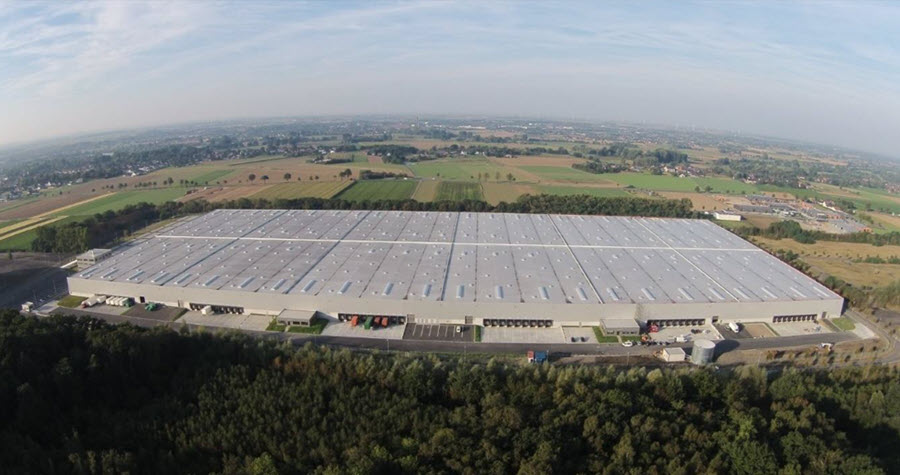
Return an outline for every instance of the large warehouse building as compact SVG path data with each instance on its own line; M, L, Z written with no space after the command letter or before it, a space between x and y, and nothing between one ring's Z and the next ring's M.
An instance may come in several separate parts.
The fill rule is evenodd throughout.
M195 309L210 307L216 312L301 315L314 314L343 321L354 315L389 316L393 322L437 322L513 326L600 325L627 334L636 323L672 325L739 321L777 322L834 317L842 313L842 298L788 265L707 220L564 215L437 212L305 210L220 210L179 221L147 237L116 248L109 257L69 278L70 293L81 296L119 296Z

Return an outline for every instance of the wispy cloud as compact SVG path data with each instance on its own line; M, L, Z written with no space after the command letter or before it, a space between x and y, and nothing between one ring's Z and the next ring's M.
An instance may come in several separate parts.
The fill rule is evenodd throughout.
M35 135L34 124L53 124L53 131L76 130L79 126L104 127L102 117L84 117L97 109L130 125L223 115L350 112L481 109L489 103L498 115L512 111L536 115L592 111L609 119L630 117L632 109L645 110L644 104L613 106L607 95L618 90L623 98L639 84L661 114L704 125L748 127L762 132L797 131L810 139L817 131L759 120L755 128L739 110L778 96L784 115L801 118L798 108L818 108L807 115L821 123L822 111L853 116L847 129L859 128L858 115L869 109L868 120L900 125L900 112L885 112L900 104L900 31L900 6L889 3L734 3L450 2L251 2L156 2L0 3L0 99L26 120L0 121L0 141ZM710 98L714 90L722 110L700 107L686 109L682 99L699 105ZM844 118L832 117L820 137L833 139ZM840 142L868 142L870 138L847 133ZM531 92L530 104L510 95L511 91ZM880 148L893 147L896 139L882 138ZM605 101L605 108L588 108L591 101ZM577 91L581 101L556 91ZM414 92L433 85L431 96ZM128 105L117 105L112 97L128 99ZM479 96L485 90L497 91L493 97ZM354 103L339 103L350 95ZM418 103L406 102L414 94Z

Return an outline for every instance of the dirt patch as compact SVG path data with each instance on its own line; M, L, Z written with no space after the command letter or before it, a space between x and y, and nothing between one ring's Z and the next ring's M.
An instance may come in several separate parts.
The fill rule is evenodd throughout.
M525 184L503 183L483 183L483 192L485 201L495 205L503 201L508 202L513 202L520 196L526 194L538 194L534 187Z
M373 164L383 164L384 162L382 157L381 156L371 155L367 155L367 159L368 163Z
M685 198L690 199L695 210L704 210L708 211L719 210L725 210L732 207L732 203L729 198L718 194L702 193L674 192L660 191L659 194L666 198L673 199L681 199Z
M778 336L764 323L749 323L744 325L748 333L754 338L766 338Z
M422 202L429 202L434 200L441 182L438 180L423 180L418 183L417 187L411 199Z

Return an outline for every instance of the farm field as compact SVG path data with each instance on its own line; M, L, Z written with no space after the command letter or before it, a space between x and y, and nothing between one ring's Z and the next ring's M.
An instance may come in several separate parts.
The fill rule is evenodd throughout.
M537 194L538 192L534 186L528 184L512 183L496 183L484 182L482 185L482 191L484 195L484 200L492 204L497 204L501 202L511 202L515 201L521 196L527 194Z
M357 181L334 197L336 198L351 201L378 200L400 200L409 199L415 190L417 183L411 180L367 180L365 181Z
M188 179L196 182L200 184L205 184L214 183L215 181L223 179L234 172L234 170L224 169L214 169L216 170L211 170L200 175L189 178Z
M612 188L590 187L586 186L582 187L572 186L546 185L542 185L537 188L538 192L544 194L569 196L570 195L586 195L598 197L627 197L632 195L622 189Z
M873 231L877 232L900 232L900 216L894 216L886 213L868 212L864 213L870 216L874 221Z
M814 267L818 270L842 279L855 285L880 286L900 278L900 265L892 264L877 264L853 262L854 259L863 259L869 256L874 257L888 258L900 255L900 246L875 246L863 243L846 243L840 242L818 241L814 244L802 244L790 239L784 239L778 240L755 237L753 241L769 250L781 249L790 250L799 254L803 261Z
M783 239L779 240L759 237L752 237L753 242L760 244L769 249L784 249L793 251L802 256L815 256L832 257L848 259L863 258L869 256L887 258L894 256L900 256L900 246L889 245L877 246L865 243L853 243L826 241L818 241L813 244L803 244L791 239Z
M185 195L187 188L177 187L172 188L152 189L136 191L123 191L104 196L89 202L83 203L67 209L60 209L53 212L54 215L78 216L87 216L111 210L117 210L129 205L136 204L142 202L147 202L156 204L175 200Z
M857 208L861 210L866 210L869 204L875 210L900 213L900 197L890 195L886 191L867 188L840 188L832 185L816 184L815 189L822 192L823 197L834 199L845 199L854 203Z
M263 198L272 200L277 199L286 199L306 197L331 198L352 184L348 179L347 181L329 182L308 182L282 183L269 186L262 190L249 196L252 198Z
M0 239L0 251L6 251L10 250L17 251L31 251L31 242L36 238L37 230L40 226L36 226L25 231ZM59 217L59 219L52 219L54 225L62 225L71 222L79 221L85 218L85 216L71 216L67 217ZM48 221L43 224L47 224Z
M451 201L474 200L479 200L483 199L481 184L477 183L463 182L441 182L434 201Z
M256 193L259 193L275 185L242 185L230 186L211 186L206 189L197 190L178 199L178 201L190 201L198 199L203 199L212 202L218 202L238 199L251 196Z
M707 186L712 187L712 192L725 193L755 193L759 191L758 187L741 182L724 178L690 177L681 178L669 175L658 175L631 173L614 173L601 175L608 180L638 188L659 191L695 192L698 185L702 190Z
M606 184L612 188L616 187L615 183L606 178L612 174L595 174L586 172L569 167L528 165L520 168L538 177L542 181L572 183L581 183Z
M423 180L419 181L412 198L417 201L424 202L429 202L434 200L441 182L438 180Z
M663 191L658 194L667 199L681 199L686 198L691 200L694 209L699 210L707 210L707 211L728 209L732 206L722 195L710 193L682 192L675 192Z
M517 168L500 166L483 159L470 159L462 160L458 159L450 161L441 160L413 163L408 166L417 176L429 178L433 177L457 181L478 181L478 174L487 175L489 181L507 181L507 176L510 172L518 181L527 180L528 177ZM495 178L499 175L500 179Z

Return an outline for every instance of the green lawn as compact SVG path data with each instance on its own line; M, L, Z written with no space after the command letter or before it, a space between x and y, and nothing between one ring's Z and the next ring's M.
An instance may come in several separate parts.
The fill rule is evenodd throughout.
M474 200L483 200L483 195L480 183L462 182L440 182L437 193L435 197L435 201L451 201Z
M285 331L286 327L286 325L282 325L277 323L277 319L273 318L266 328L266 331L283 332Z
M321 334L324 329L327 325L327 320L320 318L313 318L309 327L294 325L288 326L287 331L292 333L311 334Z
M855 329L855 324L850 318L846 317L840 317L829 321L834 325L834 326L843 331L851 331Z
M336 198L351 201L378 200L401 200L410 198L415 190L417 182L413 180L359 180L334 197Z
M599 343L619 343L618 337L614 336L608 336L604 334L601 328L598 326L593 328L593 330L596 338Z
M626 191L621 189L607 188L580 187L570 186L541 185L538 190L542 194L570 196L571 195L586 195L598 197L623 197L632 196Z
M59 306L67 308L75 308L79 306L86 298L77 296L67 295L59 300L57 303Z
M64 210L55 215L78 216L89 216L111 210L119 210L126 206L143 202L158 204L168 201L172 201L185 195L187 188L179 187L171 188L121 191L109 196L92 201L88 203Z

